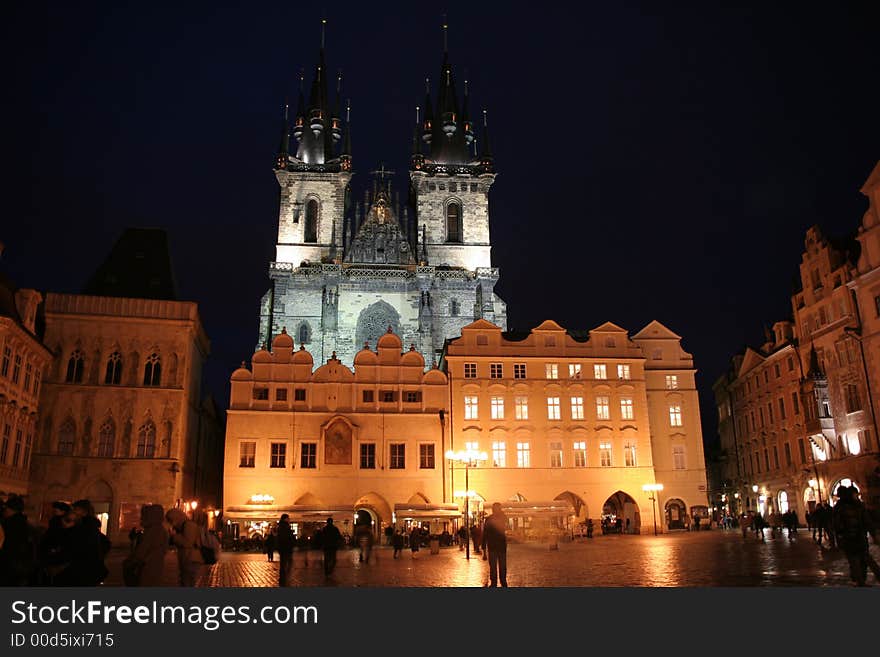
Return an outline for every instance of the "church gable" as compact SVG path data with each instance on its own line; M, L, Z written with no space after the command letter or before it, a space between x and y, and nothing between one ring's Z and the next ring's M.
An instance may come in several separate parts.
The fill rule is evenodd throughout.
M348 263L410 265L416 263L412 249L388 200L387 194L383 189L378 194L364 222L358 229L347 250L344 261Z

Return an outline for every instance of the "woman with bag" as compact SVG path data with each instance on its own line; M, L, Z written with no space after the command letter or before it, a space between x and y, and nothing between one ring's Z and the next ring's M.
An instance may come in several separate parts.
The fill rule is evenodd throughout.
M161 586L163 582L164 564L169 538L163 523L164 519L164 508L156 503L141 507L141 522L142 530L131 554L124 562L123 566L126 583L133 586Z

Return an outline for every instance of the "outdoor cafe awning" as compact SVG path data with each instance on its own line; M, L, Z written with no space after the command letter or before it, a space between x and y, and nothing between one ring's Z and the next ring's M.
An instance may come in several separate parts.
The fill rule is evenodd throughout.
M463 514L462 509L456 504L401 504L399 503L394 505L394 513L397 520L414 519L443 519L460 518Z
M283 513L287 513L291 522L325 522L328 517L333 517L336 523L353 522L354 510L353 506L335 506L329 507L313 505L246 505L228 507L224 514L224 519L228 521L278 521Z
M503 512L509 517L524 517L545 516L562 517L576 515L575 509L569 501L561 500L555 500L551 501L509 501L501 502Z

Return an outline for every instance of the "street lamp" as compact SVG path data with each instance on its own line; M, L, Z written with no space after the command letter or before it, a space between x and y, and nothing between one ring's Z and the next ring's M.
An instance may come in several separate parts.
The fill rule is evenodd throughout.
M466 475L465 496L465 513L466 537L466 559L470 560L470 542L471 538L470 519L470 500L471 492L469 488L469 469L488 459L486 452L481 452L471 449L456 451L451 450L446 452L446 458L453 462L463 463Z
M643 491L650 492L649 498L652 503L652 513L654 532L655 537L658 533L656 519L655 501L656 497L656 493L663 490L663 484L659 483L652 484L644 484L642 487Z

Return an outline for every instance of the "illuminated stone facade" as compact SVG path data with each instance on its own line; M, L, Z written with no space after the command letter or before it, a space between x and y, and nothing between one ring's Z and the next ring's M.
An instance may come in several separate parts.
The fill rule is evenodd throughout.
M44 347L36 333L36 314L43 297L33 289L15 289L11 282L0 274L0 499L10 494L26 495L28 491L28 476L39 413L39 397L42 385L42 378L51 358L49 351Z
M750 349L734 359L731 371L716 381L714 388L719 411L719 432L722 444L718 481L712 487L717 502L722 494L746 502L736 510L759 507L764 513L794 508L804 522L804 512L820 501L835 503L837 486L854 484L869 505L880 508L880 448L876 418L880 365L877 358L880 329L880 164L862 188L870 203L855 242L833 242L816 225L807 230L800 269L800 289L791 297L793 321L774 324L774 333L760 349Z
M333 108L328 101L322 48L308 104L302 94L292 124L285 108L281 143L274 167L280 190L278 233L275 260L268 268L273 287L261 298L258 349L268 346L284 327L298 345L304 345L321 363L334 354L349 367L366 342L372 347L389 326L407 344L414 344L429 364L438 358L446 339L459 335L462 327L480 317L506 327L506 304L493 292L500 272L490 264L489 193L496 176L485 127L481 153L476 153L473 122L467 116L467 90L459 106L451 67L444 57L436 105L427 97L425 118L416 125L407 197L402 205L391 183L390 173L380 168L362 203L354 201L351 183L353 175L348 118L342 119L339 98Z
M693 357L681 349L681 338L655 320L631 338L625 330L609 322L585 333L571 332L548 320L525 335L509 334L482 319L465 327L461 337L449 342L443 363L451 382L450 447L454 450L471 449L486 453L488 460L469 469L469 489L480 507L500 501L517 521L514 528L524 535L592 518L598 531L601 516L621 516L633 532L653 531L654 508L643 484L663 484L655 500L658 530L682 528L684 514L707 512L706 478ZM465 491L464 473L453 463L446 494L460 500Z
M227 535L242 538L265 531L266 525L288 512L298 534L309 535L331 515L342 532L351 534L353 520L359 512L377 533L390 524L411 519L434 523L435 530L459 516L458 508L443 501L443 457L445 441L442 417L447 407L447 379L439 369L425 369L424 357L412 346L404 352L399 337L388 332L379 339L376 352L365 348L355 355L353 370L332 356L316 368L311 354L303 347L295 348L292 338L283 331L273 340L272 349L256 351L249 370L244 363L231 376L231 397L227 420L224 473L224 518Z
M202 409L201 388L202 366L210 348L195 303L155 299L143 299L48 293L45 305L45 343L56 354L44 380L41 404L45 409L32 463L30 491L35 521L46 516L51 501L87 498L94 503L112 540L118 539L139 521L139 505L156 502L166 507L200 496L195 487L196 465L209 454L210 442L197 440Z

